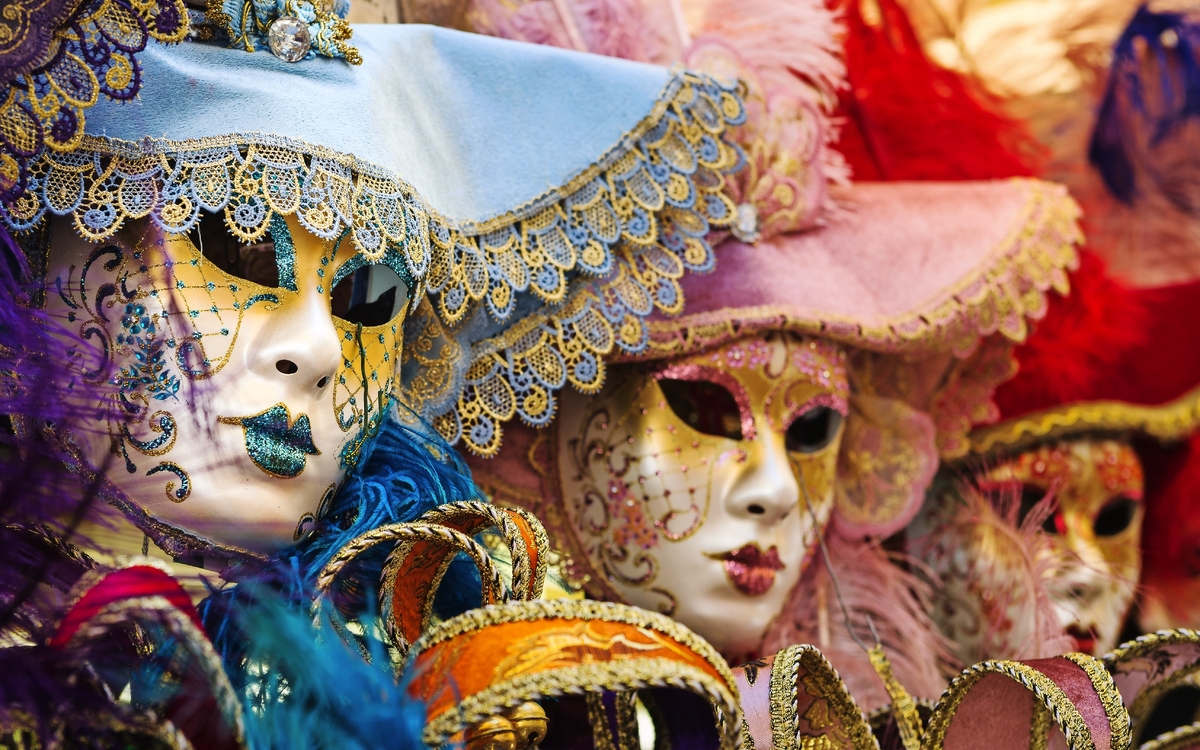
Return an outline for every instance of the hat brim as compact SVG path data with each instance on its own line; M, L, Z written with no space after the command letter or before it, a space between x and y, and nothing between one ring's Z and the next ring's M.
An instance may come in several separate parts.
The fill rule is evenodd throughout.
M719 249L716 273L682 279L687 314L652 322L650 348L636 359L677 356L712 346L754 330L783 329L819 335L871 350L901 352L970 351L979 338L998 331L1016 342L1028 335L1026 321L1044 315L1047 290L1068 291L1067 271L1077 264L1078 207L1061 186L1035 180L1016 179L1003 181L944 183L862 183L834 193L840 208L817 230L767 239L753 246L730 240Z

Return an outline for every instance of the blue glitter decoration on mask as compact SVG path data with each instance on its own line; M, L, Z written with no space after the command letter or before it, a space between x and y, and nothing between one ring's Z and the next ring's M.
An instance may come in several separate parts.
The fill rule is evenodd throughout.
M269 229L274 245L278 272L279 286L290 291L297 291L295 276L295 248L292 236L285 220L279 213L272 214Z
M312 439L309 417L302 414L292 423L287 405L280 403L257 414L246 417L218 417L218 423L236 425L243 427L246 450L253 463L264 472L277 478L294 478L304 470L308 455L319 455L320 451L315 446Z
M146 477L165 471L173 474L181 480L177 489L174 481L169 481L166 485L166 495L172 502L181 503L190 495L191 487L190 477L181 467L174 463L164 461L146 472Z

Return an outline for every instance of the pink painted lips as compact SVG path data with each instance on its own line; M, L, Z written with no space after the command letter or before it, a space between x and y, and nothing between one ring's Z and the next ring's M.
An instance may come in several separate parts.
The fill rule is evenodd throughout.
M723 553L708 553L709 557L722 561L726 575L732 585L740 592L749 596L758 596L766 593L773 585L777 571L781 570L786 566L780 561L777 549L773 546L765 552L755 543L750 543L737 549Z

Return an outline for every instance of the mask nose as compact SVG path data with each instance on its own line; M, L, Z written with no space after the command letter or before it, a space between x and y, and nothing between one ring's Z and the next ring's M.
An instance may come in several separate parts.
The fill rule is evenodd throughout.
M324 295L313 293L292 295L270 315L270 321L253 343L249 365L251 370L261 377L293 395L319 394L327 391L337 370L342 355L338 331L333 322L328 303Z
M754 440L743 443L745 449L742 460L743 466L736 482L726 501L727 511L733 516L759 522L765 526L774 525L797 505L800 495L800 489L785 448L783 436L768 430L759 433Z

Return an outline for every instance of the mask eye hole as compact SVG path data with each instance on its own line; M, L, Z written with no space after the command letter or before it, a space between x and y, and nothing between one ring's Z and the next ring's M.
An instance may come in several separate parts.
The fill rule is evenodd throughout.
M1109 537L1118 535L1127 530L1134 520L1138 511L1139 503L1135 500L1126 496L1119 496L1106 504L1100 511L1093 523L1093 530L1097 537Z
M805 412L792 421L786 432L785 444L788 451L806 454L816 453L831 444L838 433L843 418L841 413L828 406L818 406Z
M331 309L334 316L352 324L360 324L365 327L381 326L388 323L397 316L407 301L408 295L407 285L395 271L383 264L373 264L359 268L341 279L331 291Z
M1023 525L1027 517L1037 505L1045 499L1047 492L1044 488L1026 484L1021 486L1021 492L1018 516L1018 526ZM1057 509L1046 517L1042 523L1042 530L1047 533L1056 535L1064 533L1065 529L1060 528L1063 519Z
M202 212L200 220L189 234L191 240L201 252L204 258L229 275L264 287L275 288L280 286L279 274L274 243L269 234L265 236L262 242L252 245L243 245L229 234L220 215Z
M677 417L698 432L739 441L743 439L740 410L732 394L725 388L711 381L660 379L658 384L668 404Z

